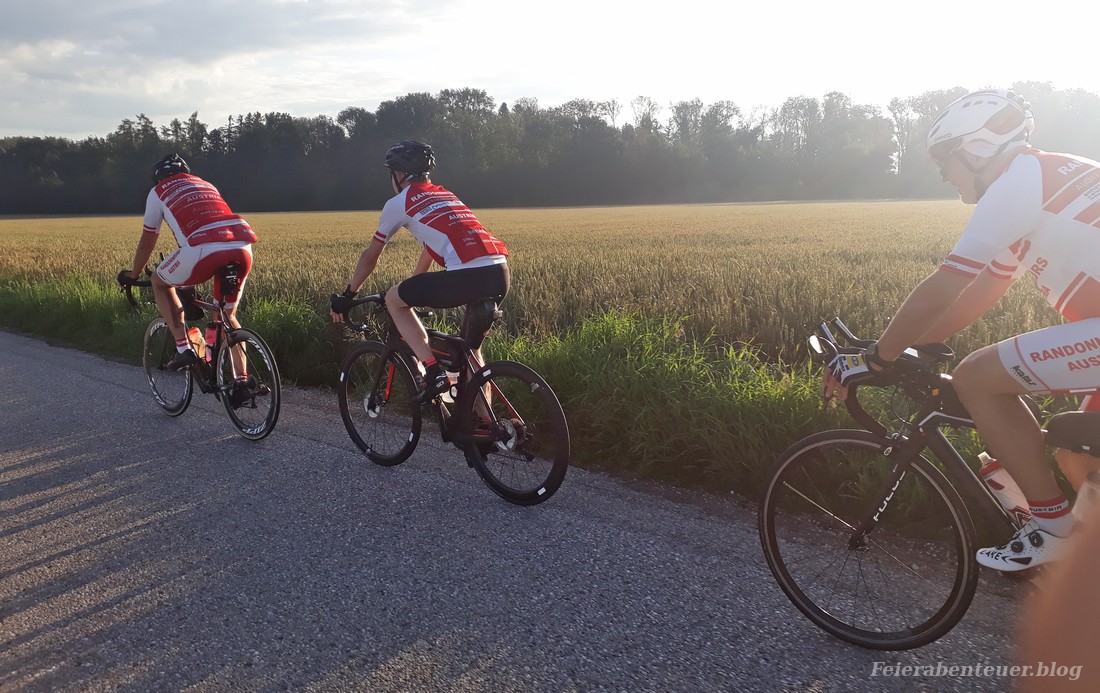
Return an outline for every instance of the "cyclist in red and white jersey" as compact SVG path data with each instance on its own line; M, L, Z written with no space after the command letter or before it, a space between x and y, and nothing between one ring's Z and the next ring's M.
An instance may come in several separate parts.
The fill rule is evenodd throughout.
M178 353L165 366L174 371L192 365L199 360L190 344L182 317L182 308L174 287L194 286L212 278L219 269L230 263L237 265L238 287L230 293L223 293L220 280L214 284L214 300L224 302L233 327L240 327L236 317L236 308L252 263L252 245L258 238L245 220L233 213L216 188L208 182L191 174L189 166L178 154L170 154L154 164L152 174L154 185L147 196L142 235L135 252L133 269L119 273L119 282L136 279L145 268L156 246L162 223L167 223L180 247L160 263L151 279L157 306L175 339Z
M395 196L386 202L381 213L377 232L361 256L344 292L330 296L333 322L342 322L351 300L374 270L385 247L402 227L407 228L424 247L412 276L391 288L386 295L386 307L400 333L426 369L426 389L421 398L429 399L449 389L450 385L445 372L432 354L425 329L412 307L450 308L469 304L483 298L495 298L499 303L509 291L508 251L505 244L486 231L473 212L450 191L431 182L430 173L435 167L435 157L431 146L415 140L404 140L390 147L385 158ZM444 267L444 272L427 272L434 262Z
M961 237L943 264L912 291L877 342L864 352L866 367L825 379L827 395L887 367L911 344L942 342L978 319L1000 300L1015 279L1028 274L1045 297L1068 322L1017 336L978 350L963 359L953 373L953 384L989 449L1018 484L1030 506L1033 518L1005 546L980 549L977 558L982 565L1013 572L1051 560L1074 526L1070 508L1048 464L1041 427L1019 396L1028 393L1081 393L1100 390L1100 163L1079 156L1043 152L1028 145L1034 125L1030 104L1010 91L987 90L971 93L948 105L933 122L928 137L928 150L944 180L955 185L964 203L977 205Z

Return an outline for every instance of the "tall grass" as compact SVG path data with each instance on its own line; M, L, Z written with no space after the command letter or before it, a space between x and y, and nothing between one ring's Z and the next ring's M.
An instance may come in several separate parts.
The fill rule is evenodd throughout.
M780 450L822 424L818 380L806 367L790 369L779 363L769 363L749 347L726 347L688 337L680 320L611 312L592 317L562 335L540 339L492 337L485 346L490 357L518 360L532 366L551 383L565 407L579 458L636 475L730 489L755 484Z

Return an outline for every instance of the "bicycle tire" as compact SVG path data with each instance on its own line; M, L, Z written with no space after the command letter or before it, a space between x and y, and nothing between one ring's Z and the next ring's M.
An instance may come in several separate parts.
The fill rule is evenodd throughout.
M175 340L166 322L161 316L151 321L146 329L143 341L143 367L154 398L163 411L173 418L184 413L191 402L194 384L193 375L189 368L173 372L163 367L176 353Z
M484 366L463 385L457 411L461 417L459 425L464 442L461 446L468 461L492 490L506 500L518 505L534 505L546 501L560 488L569 465L570 441L567 420L556 395L540 375L525 365L510 361L495 361ZM490 402L485 397L486 387L490 390ZM492 418L485 416L491 410Z
M281 409L281 381L276 361L270 348L256 332L247 328L238 328L226 331L227 342L217 353L216 374L217 392L231 422L241 436L250 440L260 440L268 436L274 430ZM247 380L235 380L235 369L232 358L234 348L243 348Z
M416 447L420 437L422 424L421 407L416 403L417 387L405 359L379 342L369 341L356 346L347 356L340 368L337 390L340 413L349 436L356 445L371 461L383 466L395 466L408 459Z
M891 442L864 430L834 430L810 436L787 449L775 463L759 509L760 540L769 567L786 596L812 622L835 637L871 650L903 650L919 647L938 639L955 626L968 609L976 590L979 568L975 558L975 534L972 520L958 493L939 470L923 457L915 458L903 476L891 485L894 463L882 454ZM854 529L872 514L879 516L876 528L855 546ZM884 588L876 590L869 581L884 581ZM842 573L851 570L848 581Z

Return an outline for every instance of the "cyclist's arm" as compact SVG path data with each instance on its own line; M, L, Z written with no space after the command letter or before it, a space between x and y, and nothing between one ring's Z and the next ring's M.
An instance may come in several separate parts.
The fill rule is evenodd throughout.
M156 247L158 240L158 233L153 233L143 232L135 251L132 273L135 278L140 278L146 267Z
M973 276L958 273L940 268L925 279L914 289L893 317L889 325L878 341L879 356L886 360L896 359L907 348L913 344L920 343L921 339L935 327L939 325L949 310L974 280Z
M146 207L143 218L143 231L135 252L132 272L135 277L139 277L146 267L157 244L159 236L159 230L163 221L163 203L152 189L147 196Z
M385 242L375 238L366 249L362 252L350 281L348 285L352 291L357 291L366 281L376 268L378 260L382 253L385 247Z
M987 269L982 271L942 316L934 326L914 343L936 343L945 341L980 318L1002 298L1012 283L1013 279L995 275Z
M422 252L416 264L412 273L413 276L427 272L431 267L434 261L426 246L422 246Z

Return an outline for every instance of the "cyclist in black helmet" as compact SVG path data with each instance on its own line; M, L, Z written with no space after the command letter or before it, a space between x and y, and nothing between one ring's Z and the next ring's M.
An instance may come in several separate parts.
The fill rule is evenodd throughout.
M192 348L182 317L182 308L174 288L193 286L207 281L221 268L231 263L237 265L237 286L224 293L220 280L214 282L214 299L224 303L234 327L240 327L236 322L236 307L252 264L252 246L258 238L247 222L231 210L216 188L210 183L192 174L186 160L174 153L159 160L152 167L152 188L147 195L142 234L136 249L132 268L119 273L118 282L122 285L139 277L156 247L162 223L168 225L179 247L159 264L151 279L157 306L176 341L177 353L166 365L171 371L189 367L199 360ZM241 361L238 372L245 372Z
M430 398L450 388L447 376L432 354L424 327L411 307L451 308L468 304L480 299L492 297L501 302L509 290L508 253L506 246L483 227L473 212L448 190L431 182L430 175L435 167L435 155L430 145L414 140L405 140L391 146L384 157L395 196L386 202L381 214L378 229L369 245L363 252L344 292L330 297L333 322L341 322L351 300L372 273L386 245L400 228L406 227L423 246L423 251L412 276L391 288L386 295L386 306L398 330L425 367L427 388L423 397ZM433 262L443 266L444 272L428 272Z

